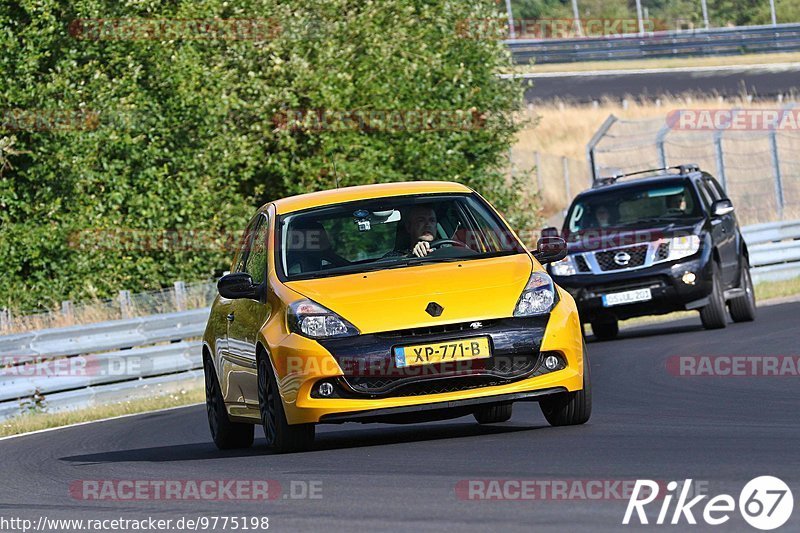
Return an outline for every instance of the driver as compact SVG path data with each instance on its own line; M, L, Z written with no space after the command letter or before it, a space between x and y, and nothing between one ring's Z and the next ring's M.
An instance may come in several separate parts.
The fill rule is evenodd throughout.
M409 210L405 220L405 229L410 238L410 242L413 246L411 250L411 254L416 257L425 257L431 252L430 243L434 241L437 228L437 216L435 212L431 207L423 205L419 205L413 207Z

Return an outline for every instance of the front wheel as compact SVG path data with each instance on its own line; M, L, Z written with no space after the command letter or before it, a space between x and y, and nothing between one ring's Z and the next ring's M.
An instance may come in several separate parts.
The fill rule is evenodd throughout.
M713 268L712 291L709 297L709 303L699 311L702 323L705 329L720 329L726 327L725 299L721 279L721 271L715 263Z
M592 407L592 401L590 371L590 367L585 343L583 349L583 364L584 368L583 379L583 388L579 391L556 394L539 401L542 412L549 424L556 426L581 425L588 421L591 415Z
M611 340L617 337L619 331L619 327L617 318L613 316L609 317L605 317L594 320L591 323L592 331L596 339L601 340Z
M218 380L212 362L206 357L204 364L206 403L209 425L213 441L219 450L248 448L253 444L254 436L254 424L231 422L226 411Z
M756 312L756 306L754 290L752 281L748 266L745 263L742 267L740 284L740 288L744 289L745 294L731 300L728 305L731 318L735 322L743 322L755 320Z
M284 453L307 450L312 446L315 438L315 424L300 424L292 425L288 424L275 377L268 356L261 354L258 359L258 390L260 414L268 447L279 453Z
M501 403L480 407L474 413L474 417L479 424L489 424L506 422L511 418L513 403Z

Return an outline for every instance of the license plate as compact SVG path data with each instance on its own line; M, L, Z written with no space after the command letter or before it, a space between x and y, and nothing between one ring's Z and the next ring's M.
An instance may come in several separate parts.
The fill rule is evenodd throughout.
M463 340L444 341L435 343L414 345L394 348L395 363L398 368L446 362L488 358L492 356L488 337L479 337Z
M617 293L607 294L602 296L603 306L608 307L617 305L621 305L638 302L648 301L652 299L651 289L647 288Z

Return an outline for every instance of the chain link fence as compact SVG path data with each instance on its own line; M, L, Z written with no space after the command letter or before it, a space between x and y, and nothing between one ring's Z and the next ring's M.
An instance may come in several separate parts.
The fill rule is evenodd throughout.
M616 119L612 114L587 147L588 165L596 177L694 162L718 179L736 206L740 224L745 225L786 220L800 219L800 129L765 129L757 131L734 131L727 129L692 131L677 129L664 118L632 121Z

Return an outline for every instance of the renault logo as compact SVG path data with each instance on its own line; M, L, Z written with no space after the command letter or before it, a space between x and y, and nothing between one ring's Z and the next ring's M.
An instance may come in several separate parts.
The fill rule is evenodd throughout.
M617 265L622 266L627 266L631 259L631 255L626 252L618 252L614 257L614 261Z
M428 314L433 317L438 317L443 313L444 308L435 302L430 302L425 309Z

